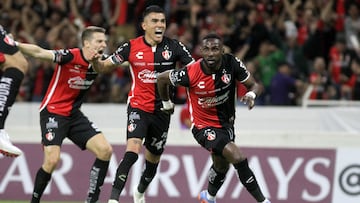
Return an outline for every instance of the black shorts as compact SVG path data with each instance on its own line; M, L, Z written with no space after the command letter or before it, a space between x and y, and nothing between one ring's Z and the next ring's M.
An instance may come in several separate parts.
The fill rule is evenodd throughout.
M3 28L4 27L0 26L0 52L5 54L12 55L19 51L18 47L16 46L15 45L14 40L9 37L6 32Z
M51 145L55 145L62 146L63 141L66 137L70 139L76 145L83 150L86 149L86 144L89 139L99 133L102 132L79 110L69 116L64 116L56 114L50 113L45 107L40 113L40 124L41 128L42 140L43 145L47 146Z
M127 139L132 138L138 138L145 139L144 144L147 149L152 153L156 155L160 155L163 153L165 144L167 139L167 137L170 121L170 115L167 114L161 111L157 111L154 113L149 113L136 108L132 108L129 104L128 107L127 134Z
M232 128L214 128L210 127L199 129L193 127L192 131L193 135L196 140L202 147L215 154L215 155L219 155L222 156L222 152L225 146L230 142L234 142L235 138L234 129Z

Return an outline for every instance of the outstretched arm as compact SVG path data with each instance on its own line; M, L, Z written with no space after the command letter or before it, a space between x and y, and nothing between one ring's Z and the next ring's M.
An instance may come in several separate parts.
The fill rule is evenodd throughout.
M50 61L54 61L55 53L51 50L44 49L39 46L38 45L25 43L17 42L17 45L21 52L24 54L38 59Z

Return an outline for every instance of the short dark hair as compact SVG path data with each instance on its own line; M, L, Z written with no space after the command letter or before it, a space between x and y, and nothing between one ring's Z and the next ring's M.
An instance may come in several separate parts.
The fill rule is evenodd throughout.
M160 6L156 5L153 5L146 7L143 13L143 19L150 13L161 13L165 14L165 11Z
M218 40L222 41L222 38L217 34L213 32L212 32L210 33L209 33L203 37L203 40L212 39L220 39Z
M96 26L89 26L87 27L86 27L84 31L83 31L81 36L82 44L85 40L89 40L92 36L92 34L96 32L104 33L107 31L104 28Z

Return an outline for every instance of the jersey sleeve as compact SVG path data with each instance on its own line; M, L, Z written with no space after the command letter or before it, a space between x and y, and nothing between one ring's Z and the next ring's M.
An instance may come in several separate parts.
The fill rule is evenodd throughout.
M65 64L71 61L72 59L73 61L74 56L71 51L72 50L66 49L61 49L57 50L53 50L54 55L54 59L53 62L63 65L61 64Z
M190 83L189 77L188 74L187 67L183 67L185 68L171 70L171 72L169 74L170 81L173 86L179 86L189 87Z
M231 65L232 66L235 68L235 75L236 79L242 83L246 81L250 76L250 73L247 69L244 63L238 58L234 56L232 56Z
M130 42L126 42L120 46L110 57L112 63L118 65L122 64L124 61L128 61L128 59L130 51Z
M193 57L192 58L191 54L184 44L182 42L175 40L175 41L177 45L177 50L179 58L179 60L183 66L188 65L194 62L195 61Z

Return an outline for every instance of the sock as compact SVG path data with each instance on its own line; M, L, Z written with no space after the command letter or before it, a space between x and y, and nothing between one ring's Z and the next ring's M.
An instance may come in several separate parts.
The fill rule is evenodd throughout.
M215 201L216 197L208 193L210 192L208 190L206 196L208 200L213 201Z
M51 178L51 174L43 170L42 167L37 171L37 173L35 179L35 184L32 196L31 203L39 203L42 195L44 191L45 190L47 185Z
M10 67L5 70L0 80L0 129L4 129L5 121L14 102L15 102L18 91L22 81L24 77L24 75L21 71L16 68L14 68Z
M129 171L133 164L137 161L139 155L133 152L126 152L123 158L123 159L119 165L116 172L116 177L113 183L110 199L117 200L118 200L121 193L125 185Z
M234 166L237 170L238 174L238 176L241 182L249 192L257 201L258 202L262 202L266 199L265 198L261 191L255 176L250 168L249 168L247 159L244 160L238 163L234 164Z
M208 192L210 195L215 197L218 191L224 182L226 174L227 173L222 173L218 171L214 168L214 165L212 165L209 171L208 184Z
M152 163L146 160L145 163L145 168L142 175L140 179L140 182L138 186L138 190L140 193L144 193L148 186L151 182L154 177L155 177L158 165L158 163Z
M91 169L90 174L90 184L88 192L88 196L86 202L90 203L94 203L98 201L101 189L100 189L104 182L105 176L106 176L109 164L109 161L103 161L99 159L96 159Z

